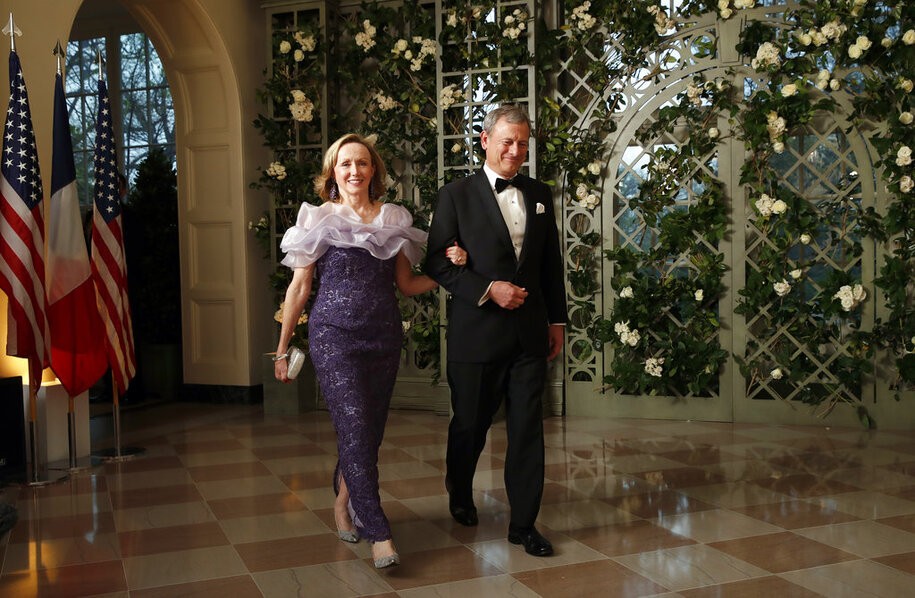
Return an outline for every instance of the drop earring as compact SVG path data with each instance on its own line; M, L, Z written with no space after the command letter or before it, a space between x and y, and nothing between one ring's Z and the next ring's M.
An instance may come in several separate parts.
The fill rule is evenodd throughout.
M328 194L331 201L336 201L339 195L338 188L336 182L337 181L333 181L330 189Z

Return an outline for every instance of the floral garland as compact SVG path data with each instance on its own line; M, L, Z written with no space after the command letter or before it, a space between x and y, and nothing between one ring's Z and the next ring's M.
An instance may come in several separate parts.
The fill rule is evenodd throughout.
M537 87L543 92L563 84L556 65L587 77L591 89L608 89L599 99L556 101L552 96L539 98L537 119L538 175L557 188L571 212L570 293L578 326L588 328L597 351L609 346L613 361L604 383L624 393L698 395L714 392L727 354L716 340L720 326L715 307L723 294L724 264L717 246L726 233L729 198L708 167L723 139L734 138L751 150L740 176L750 215L748 234L769 240L755 251L736 309L761 327L780 327L810 350L844 347L825 373L794 357L789 346L748 346L746 354L735 356L751 388L762 385L770 394L820 405L822 414L850 396L841 389L857 387L872 368L877 347L895 354L898 389L915 383L915 315L910 281L915 277L915 216L912 212L913 82L915 9L903 2L870 4L863 0L805 1L782 11L788 26L771 24L756 0L690 0L675 17L648 0L594 0L566 6L562 28L550 29L522 6L458 0L444 8L441 36L434 41L434 4L405 3L401 8L370 1L343 17L335 43L336 83L346 92L332 118L332 133L356 128L379 135L379 148L392 170L390 198L411 208L419 226L428 221L437 181L437 155L443 155L447 179L481 158L469 142L467 111L481 104L527 96L526 80L509 69L534 67ZM694 132L676 152L658 148L650 158L641 186L626 206L638 223L637 241L600 254L601 238L587 224L587 215L601 208L608 146L625 100L618 81L662 78L666 65L648 63L674 37L694 24L693 16L710 12L722 19L747 18L737 48L747 58L756 87L748 97L731 85L732 76L708 79L699 76L637 136L649 148L677 125ZM876 149L890 202L882 213L852 198L815 205L781 182L776 163L796 151L796 141L820 114L837 114L841 103L853 106L849 119ZM870 333L861 330L861 308L872 300L851 264L868 238L886 244L877 284L887 308ZM317 110L314 89L275 76L266 83L263 97L303 120ZM297 160L279 160L265 169L259 183L290 204L308 169ZM430 319L419 321L405 312L406 327L434 364L438 359L438 306L429 305ZM601 256L615 263L610 285L617 297L611 315L596 314L595 304ZM274 55L304 64L310 55L297 39L276 41ZM279 157L289 134L265 121L258 124ZM833 267L823 262L825 247L836 248L845 261ZM523 40L537 27L537 50L531 57ZM443 66L442 88L438 97L428 91L436 88L436 60ZM690 188L688 212L677 207L682 186ZM704 50L710 57L717 49L707 42ZM324 85L319 72L308 80Z

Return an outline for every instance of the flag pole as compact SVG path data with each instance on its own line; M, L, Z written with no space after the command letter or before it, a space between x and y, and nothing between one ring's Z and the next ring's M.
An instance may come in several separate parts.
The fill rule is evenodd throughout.
M68 392L68 472L75 473L87 469L90 464L79 466L77 457L78 449L75 404L75 398ZM63 62L65 58L64 51L58 38L52 53L56 58L56 71L57 75L62 75L63 71Z

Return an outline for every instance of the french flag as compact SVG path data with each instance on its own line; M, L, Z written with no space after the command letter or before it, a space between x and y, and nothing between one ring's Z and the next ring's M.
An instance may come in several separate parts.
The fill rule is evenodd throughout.
M66 104L61 75L57 73L55 87L52 176L52 190L48 236L47 282L48 298L48 315L51 343L51 368L71 397L76 396L87 390L106 373L108 365L106 352L104 327L99 313L79 207L71 138Z

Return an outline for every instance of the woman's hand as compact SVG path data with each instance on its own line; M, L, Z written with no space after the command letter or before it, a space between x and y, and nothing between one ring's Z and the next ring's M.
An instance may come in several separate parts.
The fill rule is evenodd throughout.
M464 249L460 247L456 241L455 241L454 245L450 247L446 250L446 255L454 265L461 266L466 265L468 254Z

